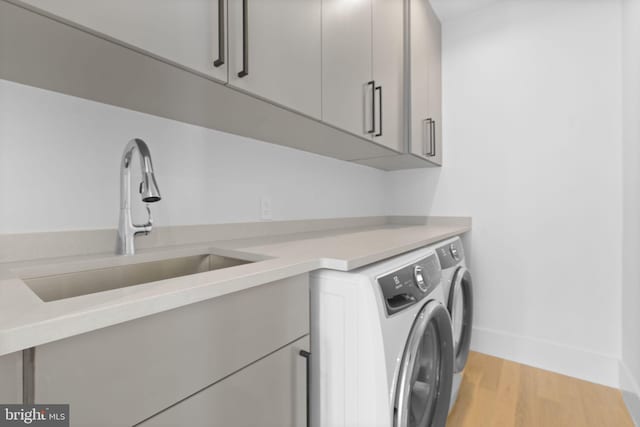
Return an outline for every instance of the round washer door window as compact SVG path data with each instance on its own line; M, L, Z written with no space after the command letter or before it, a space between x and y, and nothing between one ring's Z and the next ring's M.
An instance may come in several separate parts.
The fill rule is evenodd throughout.
M450 289L448 304L448 309L452 320L454 347L454 374L462 371L467 361L470 347L472 327L473 309L473 299L472 278L470 273L465 267L459 267L454 276L453 283Z
M451 394L453 371L453 341L451 323L446 307L442 303L435 301L431 301L424 305L418 315L410 333L404 352L399 374L398 387L396 394L395 427L441 427L445 426Z

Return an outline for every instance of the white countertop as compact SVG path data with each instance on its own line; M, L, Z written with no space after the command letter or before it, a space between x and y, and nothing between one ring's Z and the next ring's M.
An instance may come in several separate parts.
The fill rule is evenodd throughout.
M281 279L323 268L348 271L467 232L471 229L469 220L437 223L430 225L385 225L279 235L267 237L215 241L205 244L193 244L143 250L133 256L101 255L77 256L0 264L0 355L6 354L83 333L249 288ZM256 262L228 268L48 302L44 302L24 283L23 278L37 277L200 254L205 253L235 257Z

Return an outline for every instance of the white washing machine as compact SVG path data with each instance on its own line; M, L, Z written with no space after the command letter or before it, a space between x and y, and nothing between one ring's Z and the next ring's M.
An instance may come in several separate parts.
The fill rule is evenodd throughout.
M453 374L453 346L452 327L441 282L441 271L438 258L433 250L422 249L351 272L320 270L311 274L311 427L444 427L450 403Z
M465 260L464 249L460 238L456 237L437 244L433 246L438 256L442 271L442 284L448 311L452 320L454 348L454 371L451 410L457 399L469 353L473 322L473 283L471 274L467 268Z

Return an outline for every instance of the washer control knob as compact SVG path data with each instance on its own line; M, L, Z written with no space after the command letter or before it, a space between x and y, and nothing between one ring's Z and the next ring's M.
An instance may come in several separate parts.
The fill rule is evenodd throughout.
M455 244L452 243L449 248L451 254L455 261L459 261L460 260L460 256L458 250L455 245Z
M424 279L422 266L416 265L414 268L414 277L416 284L418 287L422 292L427 292L428 288Z

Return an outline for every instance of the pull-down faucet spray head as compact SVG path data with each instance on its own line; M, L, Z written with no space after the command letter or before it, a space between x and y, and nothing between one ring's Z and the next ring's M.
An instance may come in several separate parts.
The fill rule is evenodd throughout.
M142 181L140 185L140 192L143 202L148 203L153 203L161 200L161 197L153 171L153 169L151 166L151 172L144 172L142 175ZM150 157L149 160L150 163Z
M148 234L152 229L153 223L150 209L147 204L147 210L149 217L148 222L143 225L133 224L131 213L131 165L133 154L137 151L139 155L141 168L142 178L139 189L142 201L146 203L153 203L161 200L161 196L156 181L150 152L146 143L142 139L131 139L125 148L122 158L120 180L121 186L120 215L116 253L121 254L130 255L135 253L134 236L140 234Z
M133 155L137 149L140 159L142 178L139 191L143 202L148 203L153 203L161 200L161 196L157 184L154 173L153 165L150 152L146 143L142 140L137 138L130 141L125 148L123 155L121 169L121 177L130 179L130 167ZM130 184L130 182L123 182L123 184Z

